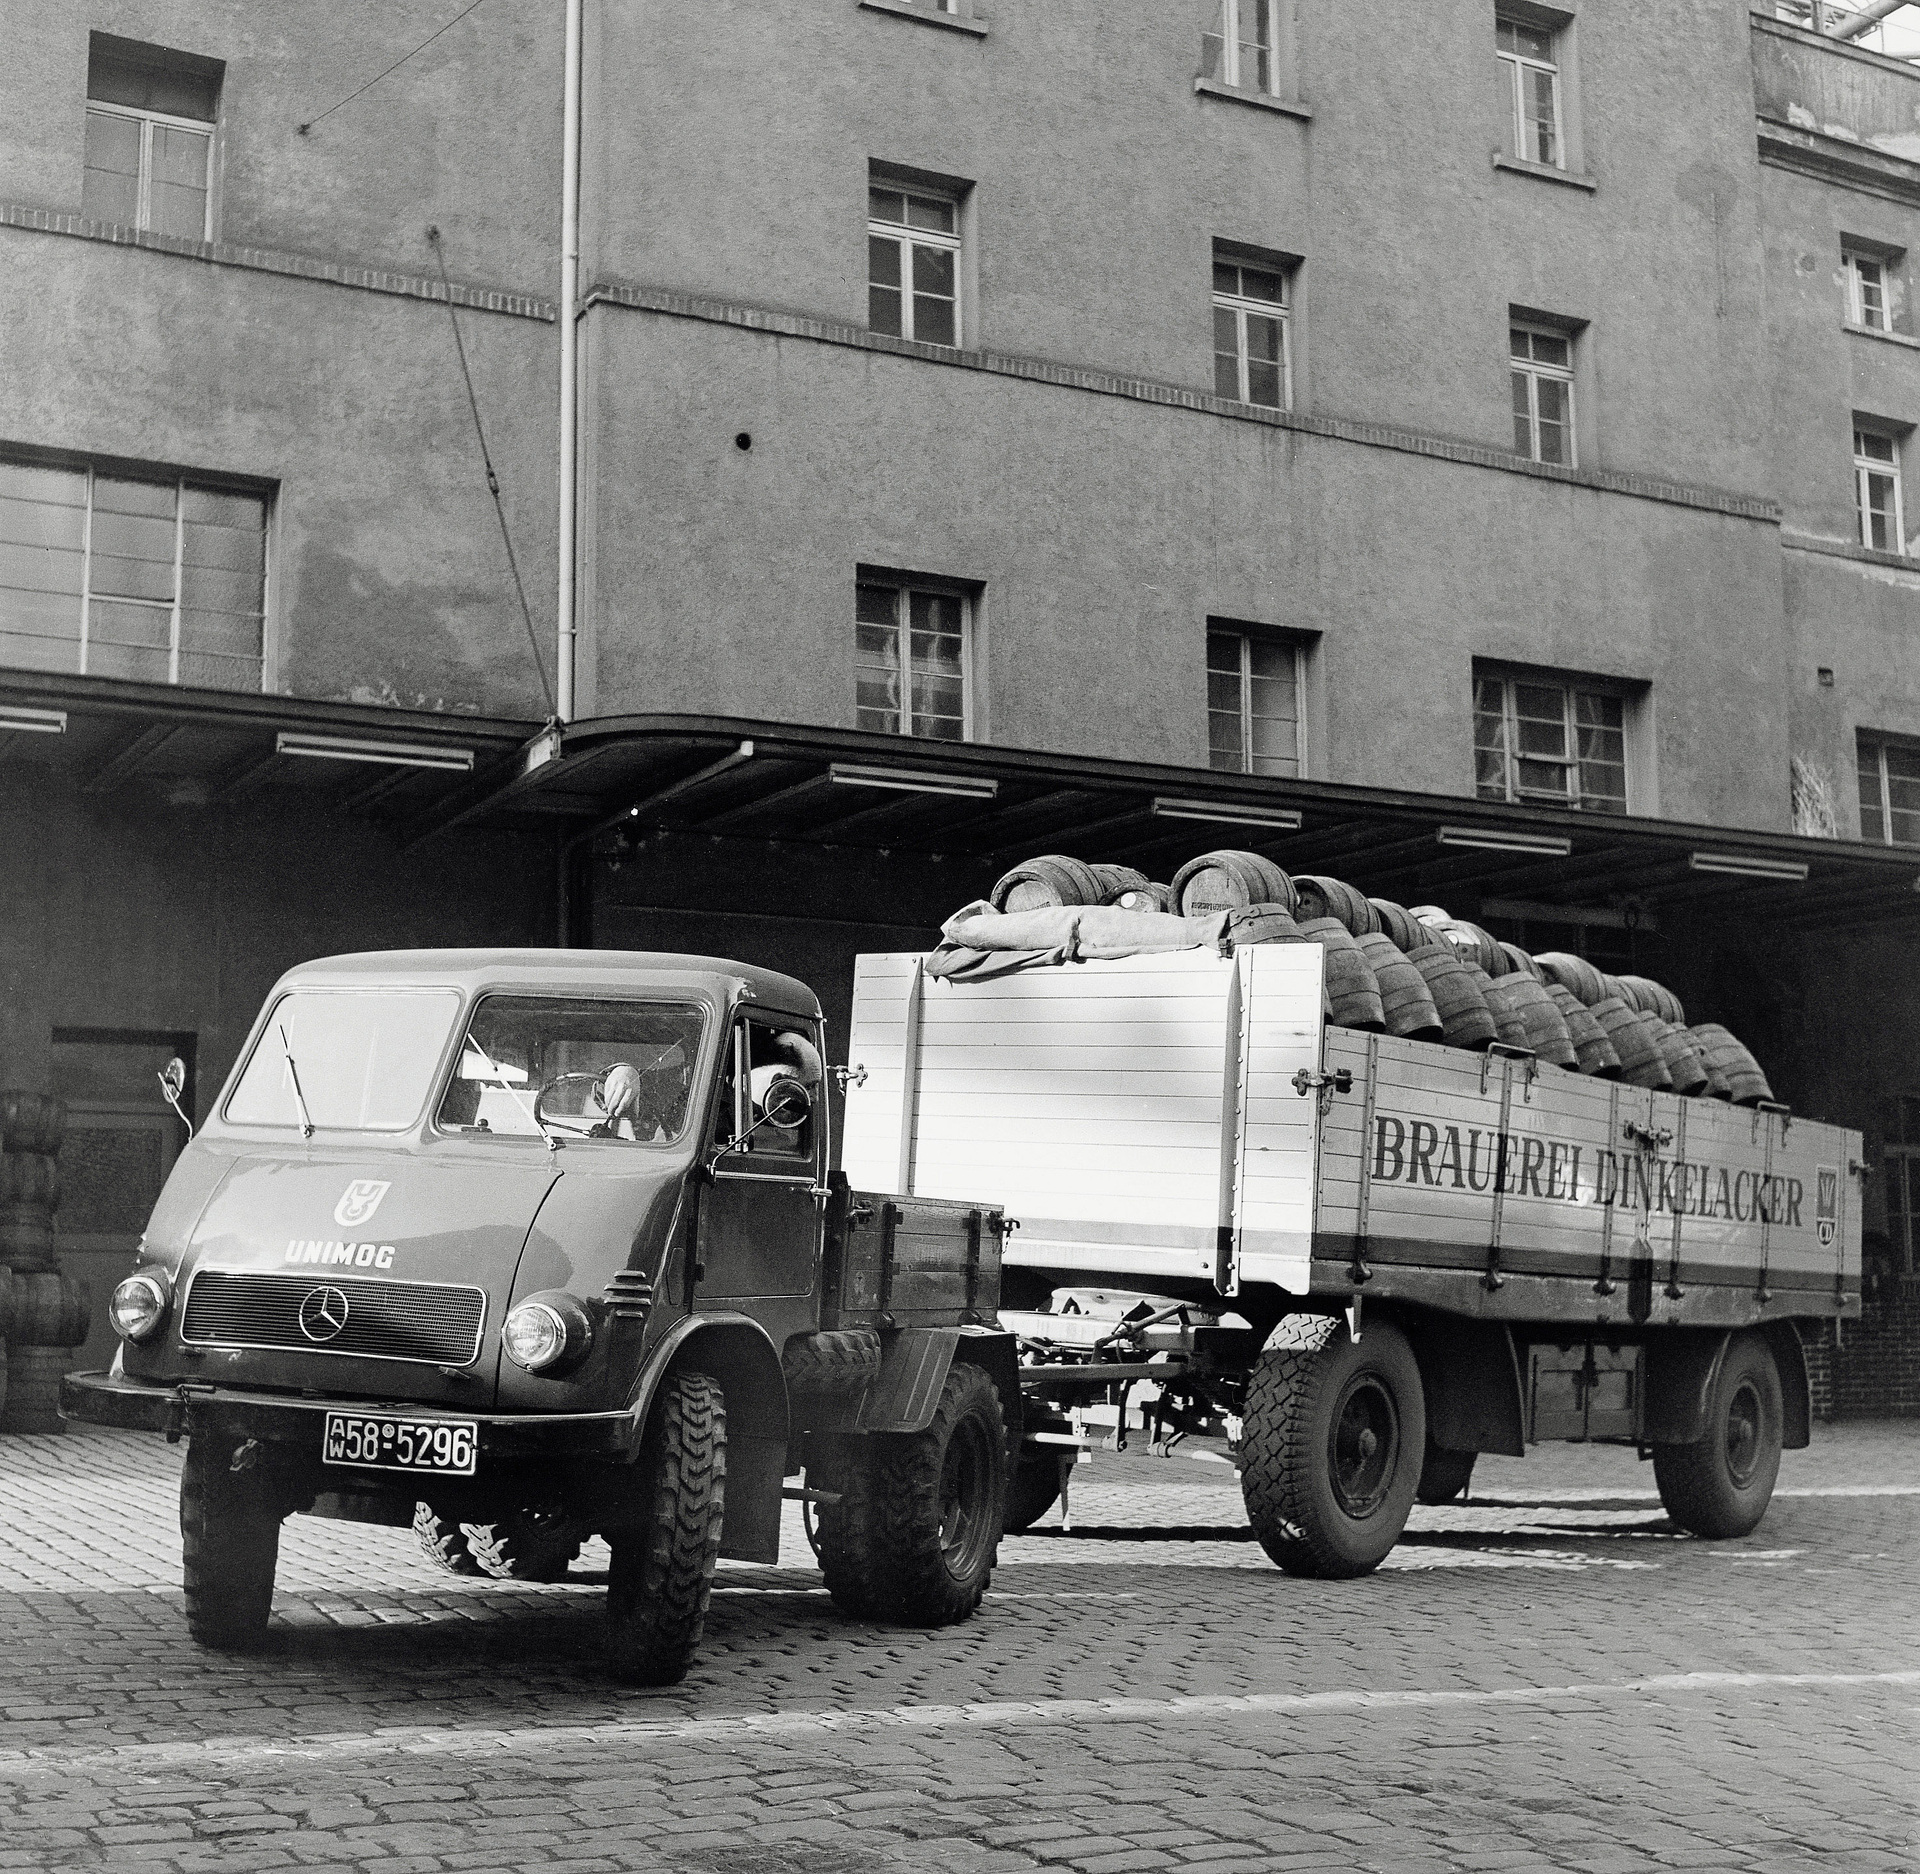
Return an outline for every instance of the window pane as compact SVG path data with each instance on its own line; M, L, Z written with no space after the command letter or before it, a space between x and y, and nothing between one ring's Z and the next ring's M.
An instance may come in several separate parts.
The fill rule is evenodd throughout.
M1895 441L1890 435L1855 429L1855 451L1857 455L1877 461L1891 463L1895 460Z
M142 125L136 120L98 111L86 113L85 164L81 213L85 218L133 227L137 221L139 161Z
M1562 798L1566 797L1569 770L1563 765L1521 758L1515 765L1519 790L1523 795Z
M1920 843L1920 752L1902 747L1888 746L1883 750L1887 777L1887 796L1890 813L1889 835L1893 843L1907 844Z
M1882 809L1878 748L1876 744L1861 742L1858 747L1857 764L1858 795L1863 838L1872 841L1885 841L1887 834Z
M1476 752L1476 792L1479 797L1500 800L1508 799L1506 763L1504 756L1496 751L1483 749Z
M1219 30L1207 30L1202 33L1202 75L1220 84L1230 82L1227 66L1227 42ZM1221 16L1217 0L1210 0L1209 10L1217 24Z
M870 286L869 301L869 324L871 330L882 335L901 336L903 329L903 296L898 290Z
M897 617L897 593L895 588L872 583L859 583L856 588L856 616L862 622L886 625L891 625Z
M1485 677L1474 680L1475 711L1489 713L1498 719L1504 709L1504 686L1501 680Z
M1534 332L1530 336L1532 355L1536 362L1560 369L1567 369L1570 364L1570 341L1563 336Z
M1215 292L1230 295L1239 295L1239 270L1236 266L1216 261L1213 266L1213 279Z
M1564 759L1567 753L1565 725L1559 722L1543 722L1521 717L1516 725L1518 734L1518 749L1522 755L1547 757L1556 760Z
M1209 759L1212 769L1245 772L1245 756L1242 738L1241 720L1237 710L1209 712Z
M903 226L905 217L903 196L900 192L880 189L870 189L869 212L871 219Z
M948 299L933 298L916 294L914 301L914 323L913 338L924 343L952 346L958 343L954 303Z
M1557 125L1556 78L1550 71L1529 70L1526 74L1527 85L1528 145L1526 153L1530 159L1545 164L1558 165L1559 147Z
M1510 328L1510 355L1517 359L1532 359L1532 333L1522 328Z
M152 134L149 226L155 231L198 241L206 238L208 154L211 139L203 133L156 125Z
M1617 729L1623 727L1624 707L1621 697L1602 693L1577 692L1575 696L1575 720L1583 725Z
M909 195L906 199L907 221L911 227L930 229L950 234L954 231L956 216L955 203Z
M1568 465L1572 459L1571 434L1571 400L1568 386L1556 380L1542 377L1536 380L1535 391L1538 402L1538 459L1545 463Z
M955 343L955 256L952 250L915 245L912 251L914 297L912 337L929 343L950 344Z
M1238 316L1232 310L1216 307L1214 311L1215 394L1224 399L1236 401L1241 400Z
M1237 681L1240 668L1242 639L1236 632L1209 631L1207 642L1208 666L1209 671L1230 672Z
M1547 61L1552 57L1552 36L1550 31L1515 21L1502 19L1497 21L1496 32L1498 49L1524 57Z
M1286 281L1282 274L1269 270L1244 267L1241 271L1241 296L1278 305L1286 304Z
M1531 390L1533 380L1527 372L1515 371L1511 374L1515 452L1531 459L1536 455L1532 415Z
M1208 702L1210 711L1229 712L1237 723L1239 719L1241 699L1241 681L1238 672L1208 671Z
M1548 719L1557 723L1565 720L1565 692L1556 686L1522 682L1514 684L1514 694L1517 713L1521 716Z
M1272 88L1272 50L1270 24L1270 0L1238 0L1239 84L1268 91Z

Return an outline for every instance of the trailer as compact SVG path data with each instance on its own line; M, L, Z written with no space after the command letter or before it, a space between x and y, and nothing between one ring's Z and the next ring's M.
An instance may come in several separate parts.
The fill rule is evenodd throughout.
M1808 1444L1812 1411L1801 1331L1860 1312L1860 1135L1766 1106L1679 1095L1570 1072L1508 1045L1477 1052L1329 1024L1320 944L1296 941L1009 969L972 982L931 974L921 954L865 955L857 966L842 1163L854 1185L1005 1207L1005 1325L1020 1337L1027 1437L1007 1526L1025 1527L1056 1498L1090 1403L1128 1423L1129 1398L1145 1398L1156 1439L1209 1430L1229 1436L1255 1534L1284 1570L1335 1579L1369 1572L1394 1546L1415 1500L1444 1501L1467 1488L1474 1457L1556 1438L1632 1444L1648 1457L1672 1520L1702 1537L1744 1535L1765 1514L1782 1450Z

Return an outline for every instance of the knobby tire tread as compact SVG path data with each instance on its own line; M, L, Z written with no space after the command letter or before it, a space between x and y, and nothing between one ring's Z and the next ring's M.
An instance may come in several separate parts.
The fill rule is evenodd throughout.
M427 1503L416 1503L412 1526L413 1532L424 1553L444 1570L458 1576L473 1577L483 1573L460 1524L440 1518Z
M1319 1356L1332 1340L1339 1324L1335 1317L1293 1316L1283 1319L1263 1351L1248 1389L1246 1416L1243 1423L1241 1481L1249 1519L1265 1553L1286 1572L1313 1573L1337 1560L1311 1533L1306 1496L1311 1450L1310 1426L1320 1378Z
M222 1650L245 1650L262 1643L270 1616L281 1516L265 1485L251 1472L234 1473L229 1469L235 1448L231 1441L192 1437L181 1477L180 1513L185 1611L190 1637L200 1645Z

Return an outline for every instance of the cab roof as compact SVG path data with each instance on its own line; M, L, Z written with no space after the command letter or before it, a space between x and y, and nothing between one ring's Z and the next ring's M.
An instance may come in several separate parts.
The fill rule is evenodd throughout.
M434 984L454 987L470 994L487 988L537 994L545 991L598 990L621 994L672 992L706 994L724 1003L737 997L787 1014L816 1019L821 1013L818 997L807 985L786 975L734 960L674 953L568 949L496 948L381 951L324 957L297 965L283 974L276 989L317 984Z

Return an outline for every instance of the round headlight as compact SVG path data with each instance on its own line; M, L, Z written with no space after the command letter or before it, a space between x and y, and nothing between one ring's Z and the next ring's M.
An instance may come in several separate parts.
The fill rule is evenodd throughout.
M113 1291L109 1308L111 1324L122 1338L135 1342L147 1340L158 1330L165 1316L168 1303L168 1289L160 1277L151 1273L138 1273L121 1281Z
M524 1368L535 1371L552 1366L566 1354L568 1337L566 1324L556 1309L544 1302L531 1301L514 1308L506 1318L501 1331L502 1343L509 1357Z

